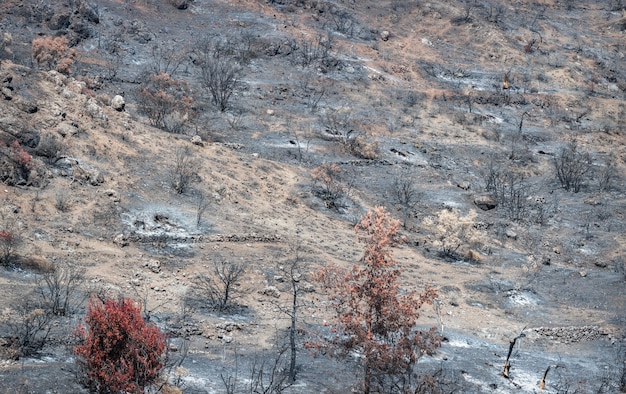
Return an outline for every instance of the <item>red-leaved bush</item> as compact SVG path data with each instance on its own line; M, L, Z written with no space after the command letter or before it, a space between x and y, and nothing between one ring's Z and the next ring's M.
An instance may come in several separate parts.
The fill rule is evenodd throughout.
M79 364L85 370L87 382L91 389L99 393L144 393L145 388L155 383L164 367L164 353L166 345L166 338L155 325L146 323L141 314L141 307L131 300L122 298L115 300L108 299L103 302L94 297L90 301L84 325L78 325L77 335L83 342L74 348Z

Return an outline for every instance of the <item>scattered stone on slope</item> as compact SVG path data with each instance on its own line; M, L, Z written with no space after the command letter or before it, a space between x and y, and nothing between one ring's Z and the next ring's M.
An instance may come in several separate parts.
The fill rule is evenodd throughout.
M125 108L125 101L123 97L119 95L115 95L111 101L111 107L117 111L122 112Z
M161 265L160 261L152 259L145 262L144 265L147 268L151 271L155 273L160 273L161 271Z
M281 294L281 292L274 286L267 286L263 289L259 291L260 294L273 297L275 298L279 298Z
M479 195L474 197L474 202L477 207L484 211L486 211L494 209L497 207L497 202L489 195Z

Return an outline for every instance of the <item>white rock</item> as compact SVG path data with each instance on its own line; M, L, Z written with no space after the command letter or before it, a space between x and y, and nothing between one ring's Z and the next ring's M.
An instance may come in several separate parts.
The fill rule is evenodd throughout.
M111 101L111 107L116 110L120 112L124 110L125 106L125 101L123 97L119 95L115 95Z

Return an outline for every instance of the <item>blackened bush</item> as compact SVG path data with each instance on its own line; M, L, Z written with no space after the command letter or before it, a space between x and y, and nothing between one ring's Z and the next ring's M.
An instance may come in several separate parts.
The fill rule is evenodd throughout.
M579 152L576 140L571 140L554 158L554 164L557 177L564 189L578 193L584 185L586 178L592 167L592 160L591 155L587 152Z

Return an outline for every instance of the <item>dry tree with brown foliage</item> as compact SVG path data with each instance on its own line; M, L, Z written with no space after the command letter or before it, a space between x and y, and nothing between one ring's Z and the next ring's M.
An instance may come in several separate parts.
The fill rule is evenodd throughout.
M63 37L41 37L33 40L32 45L32 54L34 59L39 65L44 67L49 70L55 69L57 71L64 74L71 74L71 67L77 54L75 50L68 47L68 40Z
M364 245L364 254L360 262L348 270L333 266L327 266L316 273L315 278L327 289L336 313L336 323L332 328L332 339L315 339L307 343L308 348L331 350L330 354L345 356L351 352L358 352L362 361L363 373L362 389L365 394L374 391L393 393L413 392L416 381L416 368L418 359L425 354L432 354L442 341L435 328L425 331L417 329L417 321L422 306L426 303L432 304L438 293L429 286L421 292L413 291L405 292L400 287L401 270L393 259L392 250L398 240L399 221L392 219L384 207L377 207L363 216L360 223L355 226L359 241Z

